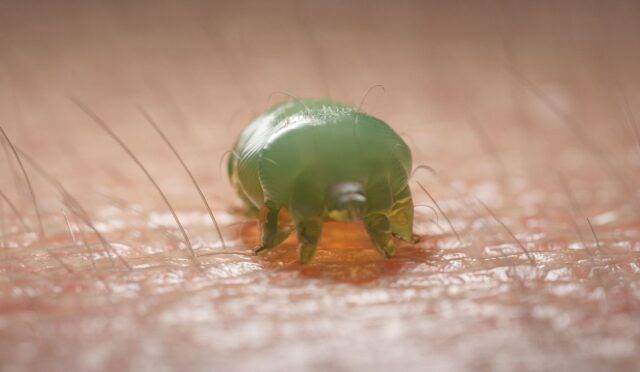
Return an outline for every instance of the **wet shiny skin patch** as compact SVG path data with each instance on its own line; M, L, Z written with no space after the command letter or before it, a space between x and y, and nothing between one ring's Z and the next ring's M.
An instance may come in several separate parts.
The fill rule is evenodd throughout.
M323 235L314 261L309 264L302 266L298 264L297 240L294 233L280 246L261 257L266 269L287 267L291 270L299 271L304 277L323 278L354 283L362 283L378 279L383 276L396 275L403 267L425 262L429 255L429 250L433 250L435 244L428 242L417 245L410 245L397 240L397 252L393 259L386 260L376 251L361 222L348 223L344 222L325 222L323 229ZM252 224L245 227L242 232L243 242L248 245L255 244L259 241L257 225Z

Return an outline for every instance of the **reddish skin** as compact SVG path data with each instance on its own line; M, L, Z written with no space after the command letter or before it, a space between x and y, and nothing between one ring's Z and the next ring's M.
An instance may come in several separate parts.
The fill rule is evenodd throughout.
M42 210L47 240L23 233L8 207L4 209L7 234L0 240L13 246L0 250L0 370L125 370L161 367L183 370L272 369L355 369L560 370L627 370L637 367L640 306L638 302L640 225L630 195L615 174L638 189L638 148L619 94L624 91L634 116L639 117L638 2L576 7L553 3L433 3L331 5L323 2L226 6L211 1L191 9L183 1L142 4L31 4L20 1L0 4L1 82L0 121L15 144L37 159L78 199L105 236L134 269L107 260L95 235L67 210L75 240L68 234L58 193L31 169L29 173ZM251 115L266 108L269 94L284 87L297 94L322 95L357 104L367 84L385 83L386 95L370 94L362 108L407 134L417 163L435 167L438 177L420 171L415 177L432 193L467 245L461 247L442 215L436 227L432 210L416 207L416 232L430 237L415 247L399 245L394 259L380 258L359 226L328 223L316 256L308 266L298 265L293 238L263 257L254 257L250 249L258 242L256 226L241 216L225 217L235 197L224 176L216 172L219 158ZM130 159L65 100L64 91L77 96L97 111L123 137L166 191L193 242L202 270L193 266L162 203ZM135 104L144 104L185 158L212 203L230 248L222 255L207 214L176 159L135 110ZM613 173L556 115L504 71L500 55L571 114L617 168ZM37 222L27 194L16 192L10 169L0 154L0 186L34 227ZM415 204L433 204L414 183ZM474 198L482 199L501 223L497 222ZM533 266L519 244L534 256ZM70 266L70 273L48 251ZM238 109L243 113L228 123Z

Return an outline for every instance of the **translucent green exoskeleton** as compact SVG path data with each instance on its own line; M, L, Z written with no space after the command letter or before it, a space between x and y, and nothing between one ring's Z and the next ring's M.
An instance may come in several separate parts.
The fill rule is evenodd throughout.
M390 258L395 252L392 236L413 243L413 204L408 182L412 165L411 152L405 142L384 122L345 105L325 100L296 100L278 105L254 120L239 137L228 163L228 172L232 183L248 208L260 216L261 230L261 243L255 253L261 253L276 246L284 240L295 227L298 239L300 261L307 264L314 256L321 234L323 222L327 220L350 221L361 219L377 250L385 257ZM294 225L281 226L277 215L286 208Z

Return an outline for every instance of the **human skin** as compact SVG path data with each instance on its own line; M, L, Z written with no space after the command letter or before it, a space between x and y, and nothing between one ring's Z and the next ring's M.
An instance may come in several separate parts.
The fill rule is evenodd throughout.
M630 370L637 368L639 339L638 169L640 162L636 119L640 113L640 51L636 46L639 30L637 3L544 3L537 2L445 3L270 3L45 3L20 1L0 3L0 124L19 151L36 196L44 231L42 235L24 176L8 145L0 153L0 189L16 208L3 199L0 206L0 370L356 370L360 369L451 370ZM326 223L315 258L307 265L299 265L294 235L262 257L251 251L259 242L257 221L239 213L240 202L219 163L247 123L276 102L269 95L278 91L345 102L387 122L412 149L417 168L409 180L415 206L415 232L425 238L418 244L397 244L395 257L386 260L376 252L361 223ZM190 237L194 258L165 203L136 164L69 96L88 106L125 142L161 187ZM225 237L224 247L184 169L136 107L141 105L165 132L202 187ZM386 91L372 89L363 101L365 91L380 83Z

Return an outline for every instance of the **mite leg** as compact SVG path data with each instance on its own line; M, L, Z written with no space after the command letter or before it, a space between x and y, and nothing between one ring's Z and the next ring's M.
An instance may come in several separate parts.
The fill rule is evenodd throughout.
M365 227L376 248L385 258L389 258L395 254L395 248L392 237L391 223L387 216L381 213L375 213L369 215L364 218Z
M315 218L310 218L302 220L296 222L296 227L299 246L299 260L301 264L305 264L311 261L315 254L322 230L322 219L317 217Z
M420 239L416 236L414 236L413 231L414 207L409 187L407 185L400 193L395 196L395 202L388 217L391 225L391 230L394 237L412 243L416 243Z
M256 254L261 254L276 246L286 239L291 234L291 227L278 228L278 217L280 209L271 207L265 205L260 211L261 233L261 244L255 251Z
M296 227L299 246L299 259L302 264L306 264L312 259L315 254L317 246L321 236L324 211L324 190L318 187L318 183L315 178L307 175L303 175L298 179L294 188L289 208Z
M393 204L393 195L388 178L383 178L377 182L370 184L366 193L368 204L369 213L363 219L364 225L378 252L386 258L390 258L395 252L395 247L392 238L391 222L387 216Z

